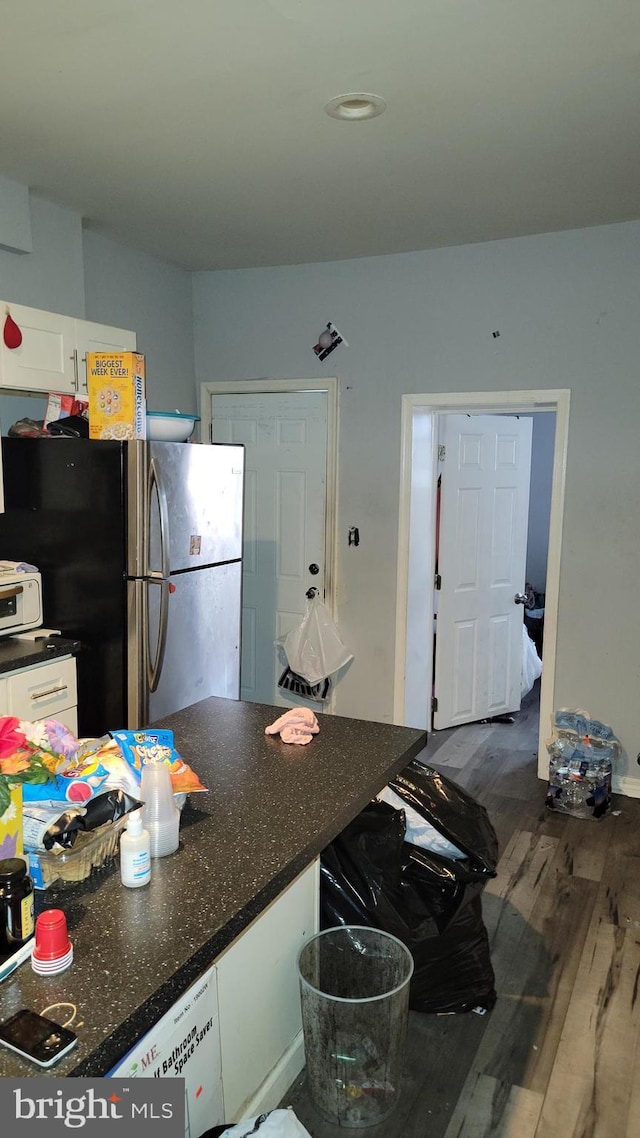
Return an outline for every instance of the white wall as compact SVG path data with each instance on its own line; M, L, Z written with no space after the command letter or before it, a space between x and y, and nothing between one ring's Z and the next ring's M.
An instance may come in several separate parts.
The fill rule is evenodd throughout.
M29 197L33 251L29 253L18 253L0 250L0 297L11 302L82 318L85 314L82 224L80 216L72 211L61 208L31 193Z
M0 298L5 301L82 318L85 314L83 253L82 244L82 222L80 216L30 193L29 198L33 252L21 254L0 249ZM23 396L0 396L0 433L6 434L11 424L22 418L43 419L47 399ZM0 195L0 208L4 205ZM0 316L4 320L4 312Z
M302 266L196 274L193 281L197 381L269 376L291 378L338 374L340 381L339 535L338 609L341 628L357 659L337 691L339 713L389 720L392 710L401 394L568 387L572 390L558 637L556 705L582 706L613 725L631 756L620 775L640 773L634 759L640 745L637 715L639 609L633 606L640 549L640 449L636 440L640 417L640 297L637 286L640 263L640 222L605 227L387 257ZM332 320L350 342L320 365L311 349L326 321ZM347 548L348 526L359 526L360 546Z
M194 354L191 273L143 253L130 249L87 229L84 234L84 259L86 318L116 327L129 328L136 330L138 350L145 354L147 397L149 410L177 410L194 413L198 408L194 380Z
M0 299L137 331L139 349L146 355L148 405L151 409L195 411L197 406L195 390L191 274L172 265L126 247L83 228L81 216L31 194L29 198L33 252L21 254L0 249ZM0 396L0 429L5 435L11 423L25 416L42 419L47 401L37 397Z

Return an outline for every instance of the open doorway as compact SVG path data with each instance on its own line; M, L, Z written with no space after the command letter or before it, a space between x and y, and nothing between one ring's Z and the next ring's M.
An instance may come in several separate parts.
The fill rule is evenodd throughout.
M555 432L549 525L549 538L545 592L545 659L541 684L539 723L548 724L554 707L555 664L560 561L570 394L568 390L539 390L522 392L454 393L404 396L402 414L402 462L398 556L394 717L396 722L425 728L430 724L433 671L433 596L431 588L435 570L435 530L439 417L448 413L477 412L492 414L535 414L541 412L555 412ZM547 774L547 757L542 730L538 745L538 774L543 779Z

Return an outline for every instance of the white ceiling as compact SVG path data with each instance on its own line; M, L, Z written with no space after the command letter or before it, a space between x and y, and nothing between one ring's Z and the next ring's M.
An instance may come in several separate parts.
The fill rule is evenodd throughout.
M0 173L83 215L87 225L142 250L192 269L216 269L341 259L467 243L632 219L640 216L640 4L635 0L154 0L6 0L0 6ZM382 95L389 105L383 116L360 123L331 120L322 109L334 95L362 91Z

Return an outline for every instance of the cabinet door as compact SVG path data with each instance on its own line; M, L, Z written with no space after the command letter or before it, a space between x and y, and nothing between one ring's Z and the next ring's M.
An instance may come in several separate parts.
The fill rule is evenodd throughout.
M217 961L223 1089L227 1121L274 1108L302 1068L304 1061L301 1040L301 1018L297 956L304 940L317 932L319 905L319 864L317 860L304 871L233 943Z
M76 330L75 334L76 342L79 389L80 397L87 394L88 389L87 372L87 352L136 351L136 332L106 326L96 323L76 319Z
M77 390L75 347L75 320L70 317L17 305L9 304L11 316L22 332L22 343L18 348L10 349L0 343L0 386L22 390L75 394ZM4 306L0 301L0 312Z

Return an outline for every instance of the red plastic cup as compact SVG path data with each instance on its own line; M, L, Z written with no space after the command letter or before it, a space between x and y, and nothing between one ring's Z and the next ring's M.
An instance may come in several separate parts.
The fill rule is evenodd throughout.
M50 909L41 913L35 921L35 941L33 956L42 961L54 961L66 956L71 947L67 929L66 917L63 911L59 909Z

